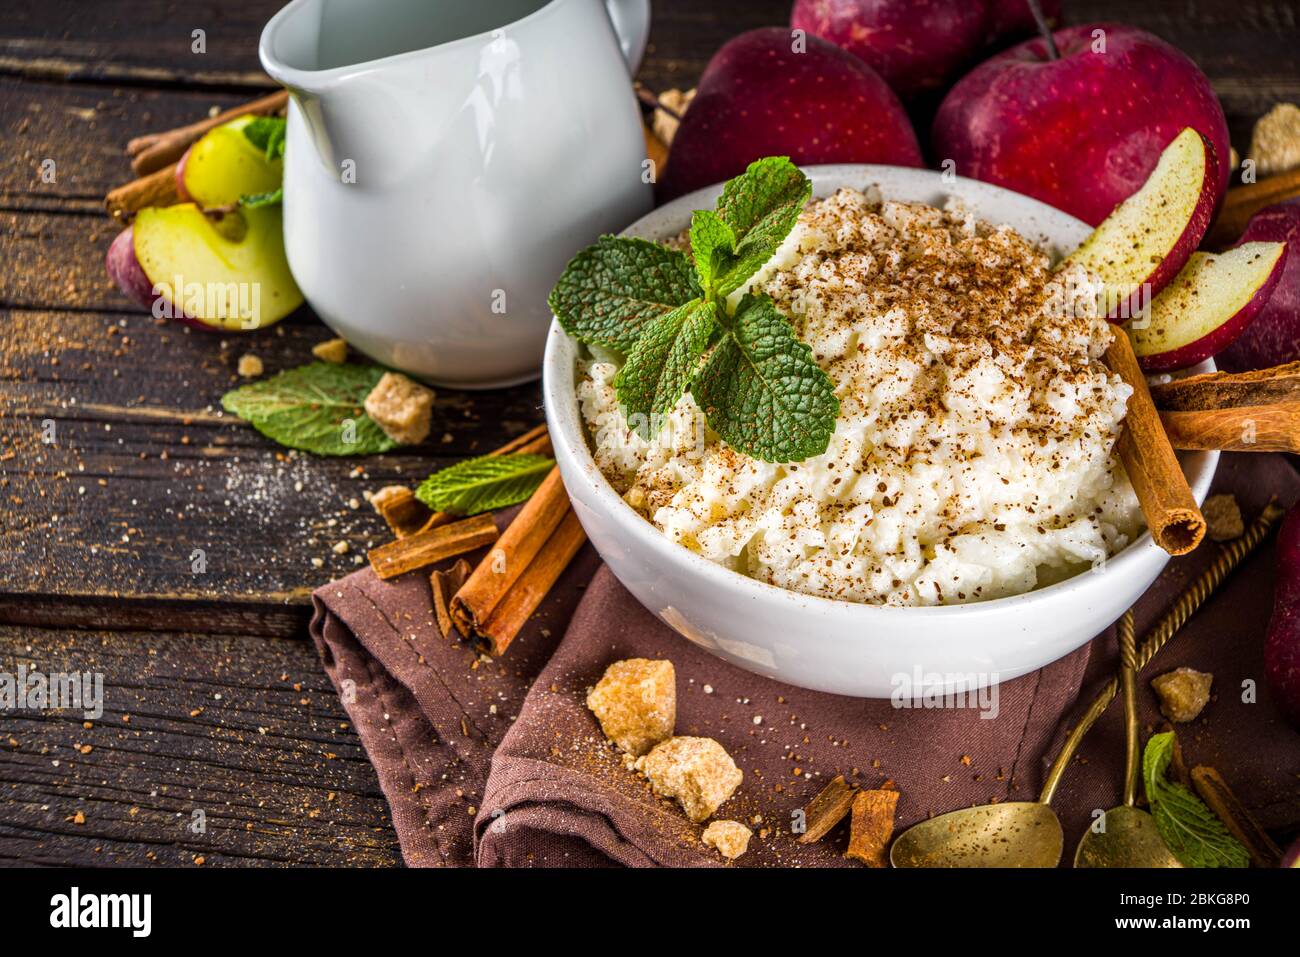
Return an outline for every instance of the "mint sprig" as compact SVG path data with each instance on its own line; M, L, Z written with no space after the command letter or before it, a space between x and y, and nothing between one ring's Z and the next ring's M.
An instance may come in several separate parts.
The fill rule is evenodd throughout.
M796 337L790 325L767 295L746 293L695 383L693 393L715 431L730 445L743 450L755 449L759 458L775 462L796 462L825 451L833 432L840 405L830 379L815 363L810 348Z
M617 350L627 356L614 384L630 426L645 439L653 438L663 418L689 390L720 437L741 452L771 462L794 462L825 452L840 408L833 384L768 296L746 294L732 313L726 298L745 284L769 260L789 235L811 194L811 182L785 157L770 157L752 163L744 174L726 183L716 209L695 211L690 230L692 257L643 240L607 236L577 255L568 265L548 300L563 328L581 342Z
M777 250L793 228L799 215L811 196L811 181L785 157L768 157L751 164L746 173L726 183L717 207L717 216L729 226L735 237L735 244L719 278L719 293L725 297L745 283Z
M1171 852L1186 867L1206 868L1219 867L1245 868L1249 863L1249 853L1199 797L1183 785L1168 778L1167 771L1173 756L1174 732L1155 734L1148 740L1143 756L1143 776L1147 798L1159 833Z
M697 375L705 351L717 326L718 305L701 299L696 299L659 317L648 324L613 382L629 424L642 438L649 440L658 430L660 416L670 413Z
M261 433L287 447L329 456L365 455L389 451L397 446L364 411L364 400L385 372L382 368L363 365L314 362L232 390L222 397L222 408L248 422Z
M516 453L497 456L482 456L462 461L429 476L416 490L415 496L433 510L461 516L469 516L506 507L524 501L535 492L555 464L551 458L532 454Z
M572 258L548 298L548 303L567 333L580 341L607 347L627 354L635 346L645 323L699 296L700 290L690 262L684 253L641 239L605 236Z

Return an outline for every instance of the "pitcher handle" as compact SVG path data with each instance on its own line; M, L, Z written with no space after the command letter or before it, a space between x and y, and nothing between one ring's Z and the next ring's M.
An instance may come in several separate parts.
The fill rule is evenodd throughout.
M638 70L647 44L651 13L649 0L605 0L607 10L629 68L629 73L634 76Z

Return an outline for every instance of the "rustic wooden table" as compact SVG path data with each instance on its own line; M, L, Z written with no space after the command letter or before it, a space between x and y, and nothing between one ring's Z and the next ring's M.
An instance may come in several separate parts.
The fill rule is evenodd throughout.
M474 394L440 390L431 443L413 451L353 461L289 456L220 412L218 397L234 383L237 357L253 350L272 371L301 363L327 331L306 308L277 327L248 336L219 336L159 323L132 308L105 276L102 257L117 227L101 213L104 192L130 177L122 146L135 134L184 124L268 88L256 58L257 35L282 0L218 2L10 0L0 26L0 264L0 671L99 671L105 675L105 714L87 726L78 714L0 712L0 864L397 864L401 858L376 779L305 634L313 587L352 570L354 555L385 535L380 520L360 500L363 489L416 480L437 466L492 448L542 419L536 386ZM1300 101L1297 8L1290 2L1065 2L1069 22L1121 20L1149 28L1188 52L1207 71L1228 112L1237 149L1245 149L1253 120L1276 101ZM652 89L692 85L710 55L726 38L749 27L785 23L790 0L656 0L654 27L641 78ZM206 54L191 53L192 30L206 30ZM348 541L354 554L336 556L329 546ZM46 159L55 161L52 183L40 176Z

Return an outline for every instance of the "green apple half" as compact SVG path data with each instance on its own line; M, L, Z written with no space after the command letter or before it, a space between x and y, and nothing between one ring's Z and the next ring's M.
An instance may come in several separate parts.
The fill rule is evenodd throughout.
M176 184L182 202L194 202L203 209L236 203L241 197L273 191L281 185L283 172L283 159L268 161L263 151L257 148L245 135L244 129L258 117L243 116L210 130L185 153L177 165Z
M1195 252L1173 282L1153 300L1147 322L1132 321L1127 329L1142 367L1149 371L1170 371L1189 367L1213 355L1232 343L1263 308L1282 274L1285 261L1286 243L1251 241L1217 255Z
M1218 176L1218 162L1209 143L1195 130L1188 126L1166 147L1144 185L1116 208L1063 263L1079 263L1105 284L1105 314L1123 319L1133 317L1176 277L1202 239L1213 216Z
M223 330L252 330L273 324L294 310L304 300L289 269L283 243L281 207L272 206L205 213L191 202L141 210L134 223L115 238L105 261L109 274L128 297L150 309L157 318L170 318L203 328Z

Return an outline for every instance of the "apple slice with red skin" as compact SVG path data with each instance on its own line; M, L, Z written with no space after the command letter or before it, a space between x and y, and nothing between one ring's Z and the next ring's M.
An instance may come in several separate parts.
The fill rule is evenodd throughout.
M1130 322L1129 333L1141 366L1147 371L1170 371L1186 368L1216 354L1234 341L1263 308L1281 276L1287 247L1282 243L1247 243L1217 255L1195 252L1179 276L1151 304L1147 323Z
M285 317L304 300L290 272L283 244L281 207L239 208L219 214L206 213L190 202L167 207L142 209L134 222L113 241L106 258L106 270L127 296L152 311L155 317L173 319L198 328L226 331L261 329Z
M283 161L279 159L268 161L264 152L255 146L244 133L245 128L257 118L252 116L243 116L210 130L189 148L179 161L176 172L177 190L182 202L192 202L205 209L237 203L241 197L273 191L282 184Z
M1137 316L1142 305L1150 302L1178 275L1205 234L1214 213L1218 170L1213 148L1194 128L1184 128L1162 152L1154 169L1140 189L1118 205L1065 261L1080 264L1105 284L1105 308L1109 315L1123 319Z
M1216 356L1216 364L1229 371L1249 371L1300 360L1300 200L1292 200L1267 207L1252 216L1239 243L1263 241L1286 242L1288 246L1285 266L1277 285L1264 308L1231 347Z

